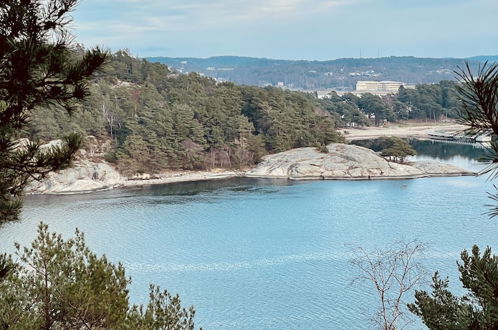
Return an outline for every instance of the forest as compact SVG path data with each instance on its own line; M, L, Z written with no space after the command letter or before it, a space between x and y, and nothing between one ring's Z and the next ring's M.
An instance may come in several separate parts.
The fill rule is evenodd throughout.
M32 116L30 126L22 134L32 139L46 141L74 132L84 135L91 135L102 141L111 141L112 148L106 155L106 160L115 164L123 174L154 173L167 169L243 168L257 163L263 155L306 146L322 146L332 142L341 142L345 140L335 129L343 127L377 125L404 119L425 119L438 120L444 117L454 117L456 112L455 83L445 81L435 85L419 85L414 89L401 89L398 94L382 97L366 93L360 97L350 94L339 96L333 92L329 98L319 99L315 94L285 90L273 87L240 86L230 82L221 83L196 73L182 74L163 65L132 57L125 51L118 51L111 56L103 71L95 76L90 86L90 94L71 115L57 108L39 108Z
M90 86L90 94L69 117L63 110L55 108L38 108L32 116L30 126L23 134L32 139L47 141L75 131L82 135L92 135L102 140L112 139L113 148L106 156L107 160L116 164L121 173L130 174L145 172L152 173L167 169L202 169L218 167L239 168L254 164L265 154L305 146L317 146L343 141L343 137L335 130L337 124L335 116L323 109L317 99L310 94L286 91L275 88L261 88L236 85L232 83L219 83L195 73L185 75L172 72L164 65L131 57L123 50L111 56L103 71L96 76Z

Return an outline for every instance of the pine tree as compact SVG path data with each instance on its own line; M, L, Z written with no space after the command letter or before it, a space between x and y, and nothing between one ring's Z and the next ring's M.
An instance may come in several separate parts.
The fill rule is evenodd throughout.
M188 309L182 308L180 298L160 289L152 285L147 306L129 304L128 287L131 280L126 275L124 267L120 264L113 264L104 256L98 256L90 251L81 232L77 231L75 237L65 240L59 235L49 232L46 224L40 224L37 237L29 247L16 246L16 256L19 261L4 278L0 280L0 329L151 329L189 330L195 328L193 319L195 312L192 306ZM11 258L6 261L13 265Z
M74 135L67 136L61 144L44 151L40 149L40 144L35 142L19 143L19 134L27 125L33 112L42 107L57 107L71 113L75 108L75 101L83 99L87 94L87 81L103 64L107 55L98 48L88 51L80 56L76 56L67 27L71 20L69 13L77 4L78 0L1 0L0 5L0 223L17 219L22 204L21 199L26 184L33 179L39 180L49 172L68 166L72 157L81 145L81 138Z
M423 322L431 329L498 329L498 257L494 255L489 247L482 254L477 246L474 246L470 254L464 250L461 255L462 262L458 267L462 284L469 293L463 297L455 297L448 289L448 280L441 280L437 272L433 278L432 290L430 294L424 291L415 291L415 303L407 305L411 311L421 317Z
M462 263L458 265L461 281L468 294L461 298L454 296L448 289L448 280L441 280L437 272L433 278L432 293L417 291L415 295L416 300L414 304L409 305L410 310L421 318L430 329L498 329L498 256L492 254L491 248L487 247L482 254L477 246L473 246L471 253L463 251L461 255ZM473 75L469 65L458 73L463 83L459 88L459 100L462 106L459 117L461 123L469 126L468 131L474 134L491 132L495 135L489 151L491 163L487 171L482 173L494 172L493 179L497 177L498 145L496 138L498 134L498 64L490 65L486 64L478 70L477 76ZM494 206L489 214L493 217L498 215L498 207ZM498 195L490 195L493 200L498 200Z

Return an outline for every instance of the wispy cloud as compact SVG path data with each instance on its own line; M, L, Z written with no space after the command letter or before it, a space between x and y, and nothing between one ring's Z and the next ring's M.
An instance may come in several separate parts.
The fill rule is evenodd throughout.
M498 22L495 18L498 7L497 0L84 0L75 12L75 33L79 41L89 45L102 44L115 49L128 47L140 54L163 54L163 45L173 48L168 54L199 56L226 54L295 58L324 58L354 56L362 49L363 53L390 55L460 56L484 53L495 53L498 37Z
M246 24L252 22L256 23L264 21L277 19L282 21L299 16L308 15L343 6L349 5L360 0L254 0L250 1L230 0L217 1L195 0L186 1L178 0L165 1L157 0L110 0L106 3L110 14L99 19L89 20L78 24L78 28L86 30L101 28L104 21L106 30L116 32L120 31L130 34L136 34L155 31L160 32L172 32L201 30L226 26L233 24ZM112 9L119 10L121 15L114 17ZM123 16L123 9L127 10Z

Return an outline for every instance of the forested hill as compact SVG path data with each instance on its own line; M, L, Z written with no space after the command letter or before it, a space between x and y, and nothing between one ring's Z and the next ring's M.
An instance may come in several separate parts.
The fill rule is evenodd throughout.
M358 80L392 80L416 84L423 83L434 83L444 80L455 80L454 70L463 65L465 60L453 58L424 58L408 57L360 58L341 59L326 61L310 61L278 60L259 58L228 56L205 58L186 58L154 57L148 58L148 60L165 64L183 72L198 72L222 81L231 81L235 83L256 86L276 85L282 82L287 88L314 90L333 88L345 90L353 90ZM498 56L481 56L467 59L473 67L484 60L497 60Z
M172 72L164 65L134 58L121 51L112 56L103 73L98 75L92 83L90 95L70 117L62 111L54 108L41 108L34 112L29 129L23 135L33 139L50 140L75 131L85 135L92 135L103 141L111 141L112 147L106 156L107 160L116 164L121 172L129 175L142 172L154 173L167 169L202 169L218 167L235 168L253 165L265 154L306 146L322 146L331 142L342 141L342 136L335 131L337 115L328 112L318 99L310 94L286 91L278 88L262 88L236 85L232 83L217 83L212 79L193 73L185 75Z
M32 139L51 140L72 132L95 136L111 145L105 159L115 164L122 173L129 175L142 172L153 173L168 169L242 168L257 163L263 155L306 146L320 147L329 143L342 141L343 137L337 133L336 128L353 126L376 125L403 119L434 120L455 116L457 111L456 82L446 81L428 85L418 85L413 89L402 89L397 93L381 97L366 93L359 97L348 93L341 96L331 93L329 98L320 99L314 94L269 87L242 86L230 82L220 83L196 73L184 74L169 70L165 65L131 57L127 53L119 51L112 56L103 73L99 74L92 82L89 96L70 117L62 111L54 108L41 108L34 112L29 129L22 134Z

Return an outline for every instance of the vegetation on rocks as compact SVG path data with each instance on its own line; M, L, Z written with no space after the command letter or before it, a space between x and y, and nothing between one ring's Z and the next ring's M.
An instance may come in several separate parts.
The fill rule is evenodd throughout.
M71 53L70 36L65 32L65 27L71 22L68 13L75 4L74 0L42 2L38 1L5 0L0 3L0 223L17 219L21 206L21 198L25 187L30 180L40 180L48 173L68 166L72 157L81 145L81 139L74 135L67 136L61 144L42 151L39 143L31 142L20 145L18 140L20 136L19 131L25 128L36 109L58 107L58 113L71 113L74 109L76 101L81 101L88 93L88 80L101 66L106 58L106 54L98 49L81 52L77 58ZM68 131L59 131L59 135L67 135Z
M384 157L390 160L403 163L405 158L408 156L412 156L416 155L416 151L411 147L409 143L402 139L397 137L391 136L393 137L382 137L377 139L367 140L362 140L354 141L351 143L358 145L368 148L379 153Z
M119 51L112 55L104 72L96 76L90 88L90 96L79 104L80 110L71 116L50 107L42 108L33 114L31 124L24 134L33 139L49 140L60 136L61 132L73 131L113 141L113 148L106 156L106 160L116 164L122 174L131 175L144 172L155 173L165 169L243 168L257 163L263 155L301 147L320 146L343 141L343 137L335 131L337 127L377 125L402 119L439 119L445 116L454 116L456 112L455 83L445 82L429 86L421 85L413 89L400 89L399 93L382 97L366 93L360 97L350 94L339 96L333 92L329 98L319 99L315 94L284 90L272 87L239 86L229 82L221 83L195 73L182 74L172 71L164 65L132 57L125 51Z

